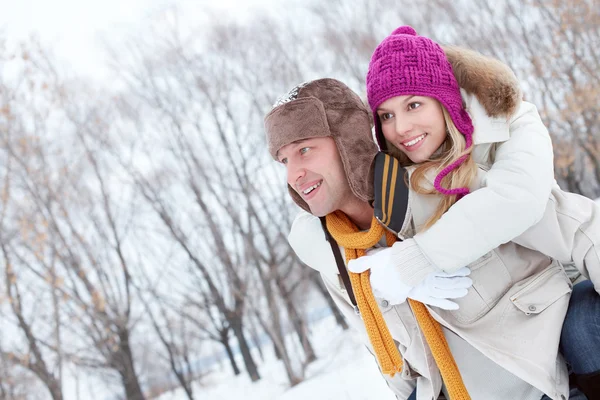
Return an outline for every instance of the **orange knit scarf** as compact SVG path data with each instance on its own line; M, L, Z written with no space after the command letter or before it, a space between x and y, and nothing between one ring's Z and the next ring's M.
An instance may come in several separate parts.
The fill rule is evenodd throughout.
M349 272L350 278L356 301L377 359L383 373L392 376L402 370L402 359L381 313L376 300L373 295L370 283L370 273L367 271L360 274ZM449 394L452 400L471 400L468 393L439 323L433 319L424 304L408 298L410 305L428 344L445 383ZM362 233L343 212L337 211L326 216L327 229L333 237L345 250L346 262L366 254L366 250L373 247L385 234L388 246L392 245L397 239L392 233L386 230L373 218L370 230Z

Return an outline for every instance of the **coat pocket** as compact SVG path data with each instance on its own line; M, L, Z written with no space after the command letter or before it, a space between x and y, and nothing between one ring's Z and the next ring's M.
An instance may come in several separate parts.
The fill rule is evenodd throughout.
M494 250L492 250L469 265L471 272L470 276L473 281L473 285L468 291L467 295L462 298L454 300L459 306L459 310L449 312L451 318L462 324L469 324L475 322L489 312L508 291L512 285L512 281L511 276L503 261Z
M562 297L572 291L572 286L561 265L554 261L548 268L538 274L519 282L517 285L522 287L510 297L511 302L522 312L527 315L538 314L542 312Z

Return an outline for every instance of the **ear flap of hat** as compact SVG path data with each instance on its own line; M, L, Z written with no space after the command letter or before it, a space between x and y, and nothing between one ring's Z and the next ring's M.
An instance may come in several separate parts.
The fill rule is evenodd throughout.
M309 206L308 205L296 191L288 184L288 191L294 202L300 207L309 213L313 214L312 213Z
M369 202L373 201L373 175L372 168L373 160L379 149L371 136L371 125L369 113L363 108L359 109L355 107L347 108L332 108L327 109L328 120L332 131L332 135L336 143L351 190L362 201Z

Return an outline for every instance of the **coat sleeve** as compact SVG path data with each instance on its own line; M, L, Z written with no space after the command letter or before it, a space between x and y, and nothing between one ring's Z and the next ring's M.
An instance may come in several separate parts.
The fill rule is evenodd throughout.
M550 136L533 104L522 102L519 109L509 122L510 139L500 144L497 148L494 163L486 175L482 188L473 191L455 204L428 230L417 234L414 238L424 254L434 266L447 272L452 272L470 263L500 245L513 239L535 224L542 218L551 189L554 183L553 150Z
M288 242L295 253L302 262L312 268L320 272L330 272L337 273L337 269L334 256L330 246L325 237L319 218L312 215L302 210L294 219L288 238Z
M574 193L563 192L559 187L555 186L545 208L545 212L541 221L513 240L517 244L540 252L565 264L573 264L584 276L592 281L597 292L600 293L600 205L588 198Z
M329 281L322 273L321 276L330 295L333 299L335 303L345 317L351 327L358 332L363 343L369 352L373 357L376 365L378 365L376 358L375 360L374 352L368 339L361 317L355 313L354 309L350 304ZM408 399L416 387L417 379L407 379L399 373L393 377L383 374L381 375L398 400Z

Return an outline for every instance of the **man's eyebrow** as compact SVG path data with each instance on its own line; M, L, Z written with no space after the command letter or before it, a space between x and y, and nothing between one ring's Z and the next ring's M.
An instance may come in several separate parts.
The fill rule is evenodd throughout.
M300 139L296 141L290 143L287 145L298 145L303 143L304 142L308 141L311 138L307 138L303 139ZM276 158L279 158L279 149L276 153Z

